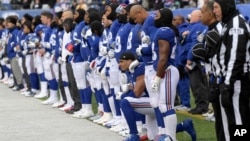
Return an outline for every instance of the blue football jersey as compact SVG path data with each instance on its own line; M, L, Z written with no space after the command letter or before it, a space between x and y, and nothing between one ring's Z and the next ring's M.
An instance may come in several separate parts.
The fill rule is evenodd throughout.
M135 56L136 54L136 47L137 49L140 44L141 44L141 40L140 35L142 25L138 24L136 24L136 25L132 27L128 37L127 46L127 50L125 51L132 52Z
M118 31L116 37L116 39L115 44L116 42L115 51L115 57L117 61L118 62L119 62L119 58L121 54L127 50L127 46L128 36L130 32L131 28L135 25L129 24L131 23L127 23L123 25L122 25Z
M152 44L152 49L153 55L152 57L154 69L157 70L157 66L159 58L159 46L158 41L161 40L168 41L170 46L169 56L168 57L168 61L166 65L167 66L171 65L175 65L175 51L177 43L177 38L174 32L171 28L167 27L162 27L158 29L155 35L155 37Z
M149 36L151 41L151 43L153 39L156 31L157 31L157 29L154 24L154 21L155 13L153 13L149 15L145 20L142 26L141 37L142 39L145 36ZM141 51L143 55L142 54L142 59L146 66L147 65L151 65L153 61L152 60L152 53L151 44L149 45L142 44L142 48L143 47Z
M135 73L130 73L130 72L126 75L128 75L128 79L129 83L133 85L134 86L136 85L136 81L137 77L142 76L140 75L144 75L145 71L145 67L144 63L140 63L139 65L135 67L134 72ZM143 95L142 93L142 97L147 97L149 96L147 91L145 88Z

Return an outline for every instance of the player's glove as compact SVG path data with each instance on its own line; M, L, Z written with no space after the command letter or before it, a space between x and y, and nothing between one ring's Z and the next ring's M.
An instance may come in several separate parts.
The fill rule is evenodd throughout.
M123 92L117 92L116 95L115 99L117 100L121 100L121 96L123 95Z
M62 50L62 61L63 59L64 63L69 55L73 55L73 52L72 54L74 47L75 46L71 43L68 43L65 48L66 49Z
M61 57L57 57L59 58L57 60L58 64L63 64L63 61Z
M139 47L136 48L136 53L138 56L142 56L142 46L140 44Z
M25 55L23 56L27 55L28 51L29 50L23 50L22 53L22 55Z
M157 92L159 92L159 90L161 79L159 76L155 75L151 81L151 85L152 91Z
M49 42L42 42L42 47L49 49L51 48L51 46Z
M89 70L90 68L89 69L89 65L90 67L89 62L85 61L83 64L83 66L85 70Z
M105 67L101 70L100 75L103 80L104 80L108 79L106 77L106 71Z
M141 40L143 45L144 44L150 45L151 44L150 37L145 35L146 36L143 36Z
M49 59L51 55L50 54L49 52L46 52L45 55L46 58Z
M135 67L136 67L141 63L137 60L134 60L129 66L129 70L131 73L135 73L134 72Z
M20 51L20 46L15 46L14 49L15 52L20 52L21 50Z
M104 56L107 55L108 51L107 52L107 47L102 46L101 48L100 46L100 54Z
M115 54L114 50L112 49L111 48L108 52L108 55L110 59L113 58L114 58Z
M4 57L3 59L3 63L4 61L7 65L9 62L9 61L8 57Z
M125 93L129 91L129 85L131 84L122 84L121 87L122 92Z

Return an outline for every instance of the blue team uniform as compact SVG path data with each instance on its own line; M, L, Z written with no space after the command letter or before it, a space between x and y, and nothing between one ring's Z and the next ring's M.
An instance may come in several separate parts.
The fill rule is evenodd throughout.
M81 57L82 57L84 61L89 61L91 57L91 50L90 45L88 41L87 37L84 37L81 43L80 54L81 52ZM90 29L89 26L86 25L83 29L84 31L85 29L85 33Z
M157 66L159 58L159 47L158 40L165 40L169 42L170 46L170 50L167 64L166 65L167 67L171 65L174 65L175 67L175 58L174 54L176 47L177 43L176 42L176 37L174 32L171 28L167 27L163 27L158 29L155 35L154 42L152 46L152 48L153 56L152 56L154 61L153 64L155 70L157 70Z
M126 120L129 127L130 132L129 132L131 135L138 134L138 132L136 124L136 120L138 117L138 113L134 112L137 111L134 109L152 109L151 105L150 107L149 99L148 98L147 102L141 101L140 98L136 98L132 90L131 90L126 94L124 94L122 99L121 102L121 108L124 114L124 116ZM135 86L137 77L144 75L145 69L145 65L142 63L141 63L136 67L135 68L134 73L132 73L128 72L128 80L131 84ZM149 97L148 93L147 92L145 88L144 94L140 97ZM132 99L129 97L132 97L133 100L129 100ZM142 114L144 113L139 113Z
M9 59L11 59L15 57L16 57L16 51L15 53L14 48L17 44L17 40L16 35L18 35L19 31L17 28L14 28L9 30L8 38L7 47L6 45L7 49L7 55Z
M136 25L132 27L128 37L127 48L127 50L125 51L132 52L135 56L136 54L136 48L138 48L138 47L141 43L140 34L142 26L143 25L137 24Z
M122 25L123 24L119 23L119 22L117 19L113 21L110 28L108 36L109 40L109 44L110 46L114 41L115 43L115 41L117 34L118 31ZM110 48L111 46L108 47Z
M119 29L116 36L116 42L115 53L115 57L117 61L118 62L119 62L119 58L122 53L126 51L127 47L128 36L130 32L131 28L135 25L129 24L131 23L127 23L123 25L119 28Z
M74 62L83 62L83 58L81 56L80 50L81 46L81 42L82 38L81 35L81 31L84 27L85 26L85 22L83 21L79 23L78 23L75 28L74 30L71 39L72 37L72 42L74 46L73 52L73 56L72 55L69 59L70 60L72 59L71 57L73 57L73 63Z
M145 36L145 35L150 37L151 40L154 39L155 31L156 33L157 29L154 24L154 20L155 14L153 13L149 15L144 22L142 26L142 31L141 36ZM146 66L147 65L151 65L152 63L152 54L151 45L147 46L149 47L143 47L141 51L143 55L142 54L142 59Z
M50 37L52 33L52 28L49 26L44 26L42 30L43 32L41 42L42 40L42 43L50 44ZM51 46L50 45L48 46L43 46L46 51L50 53L51 53Z

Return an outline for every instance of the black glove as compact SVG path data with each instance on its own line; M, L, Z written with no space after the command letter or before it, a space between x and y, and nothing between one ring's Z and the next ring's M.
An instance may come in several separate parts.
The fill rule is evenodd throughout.
M218 49L220 44L221 44L221 38L218 32L214 30L210 30L212 31L208 31L205 38L206 44L206 48L208 52L207 53L209 58L213 57L216 53Z
M227 85L223 83L223 84L220 85L221 101L221 103L224 108L228 108L232 106L232 101L233 91L233 87L229 85Z

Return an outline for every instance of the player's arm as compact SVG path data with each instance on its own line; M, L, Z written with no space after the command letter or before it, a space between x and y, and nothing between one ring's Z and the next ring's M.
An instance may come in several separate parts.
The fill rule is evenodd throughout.
M158 40L159 48L159 59L157 67L157 71L156 75L162 78L163 77L164 77L166 67L169 55L170 47L170 45L168 41L164 40Z
M136 80L136 85L135 85L133 90L136 97L140 97L144 92L146 88L144 80L144 75L141 75L137 77Z

